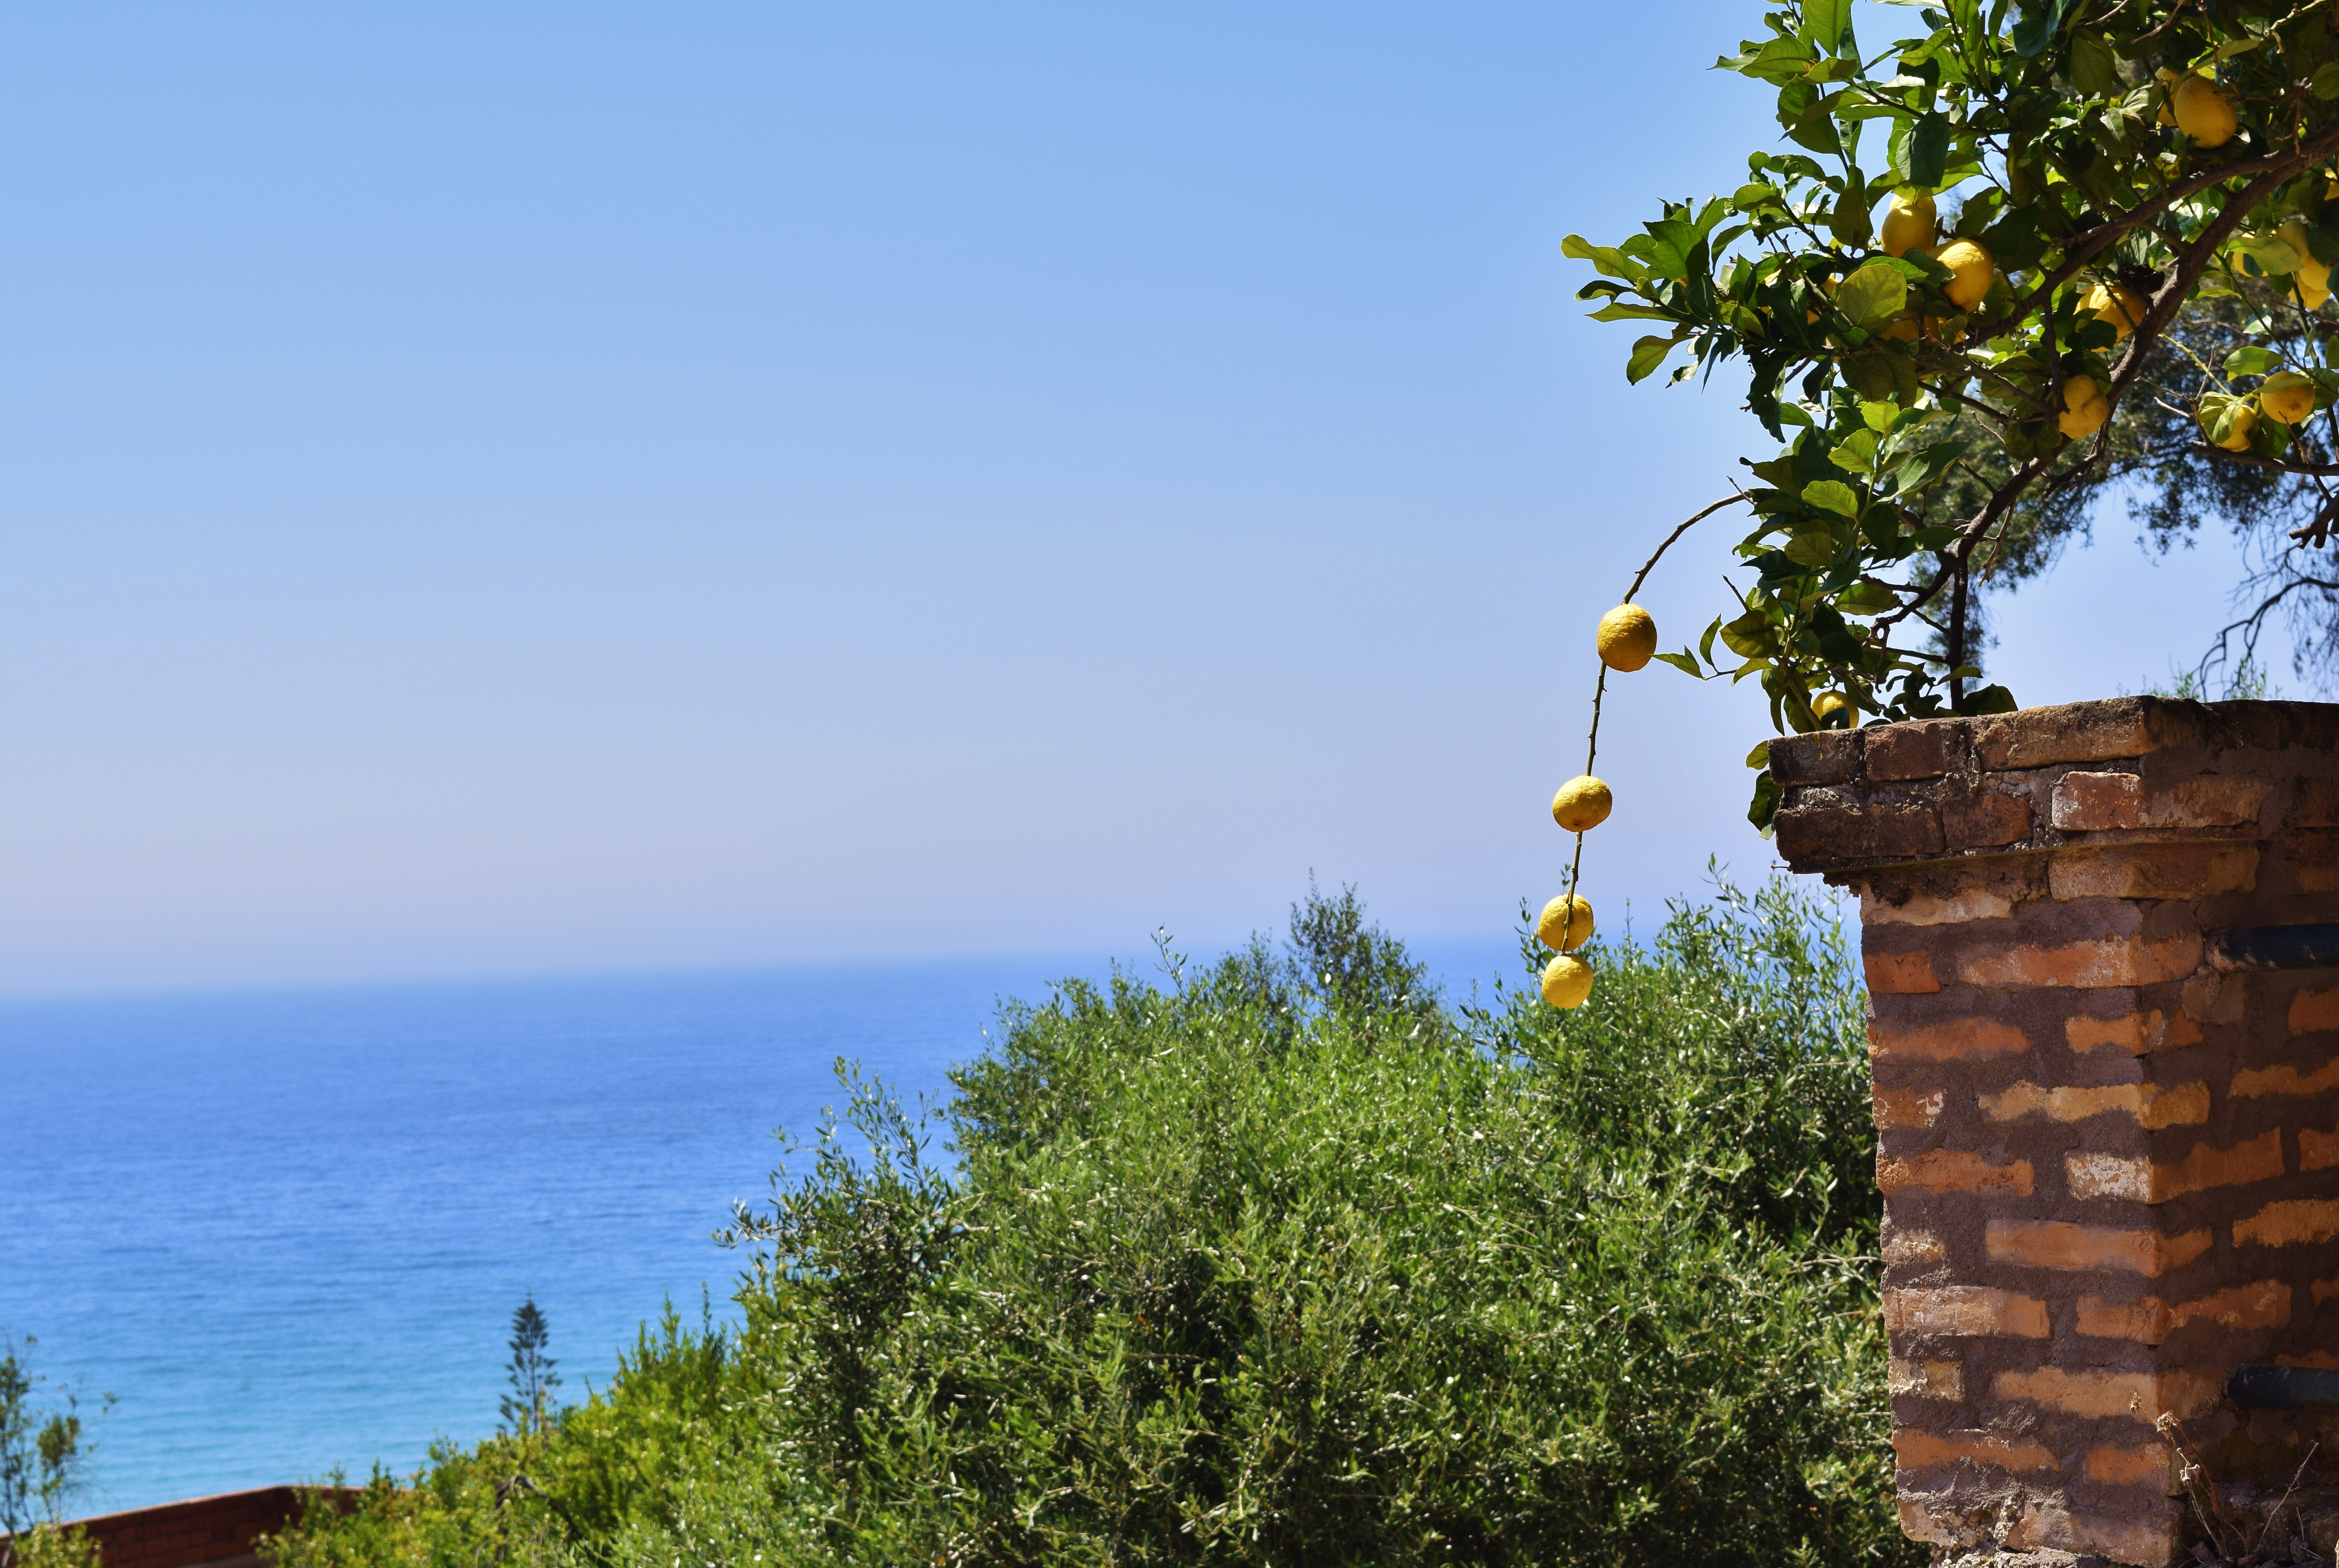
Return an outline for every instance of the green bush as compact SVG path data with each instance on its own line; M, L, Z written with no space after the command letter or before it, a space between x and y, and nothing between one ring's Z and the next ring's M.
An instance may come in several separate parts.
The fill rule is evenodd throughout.
M306 1521L277 1550L284 1568L549 1554L639 1563L1525 1563L1691 1560L1733 1563L1916 1562L1893 1521L1873 1252L1878 1218L1860 999L1840 934L1808 897L1781 885L1674 910L1650 947L1602 946L1594 1001L1571 1015L1543 1007L1530 984L1466 1007L1441 1002L1399 945L1364 923L1353 896L1309 900L1280 958L1260 942L1200 972L1061 985L1043 1007L1010 1006L992 1050L959 1073L946 1113L912 1115L877 1087L850 1079L849 1129L822 1128L806 1172L726 1234L756 1250L739 1293L745 1328L646 1336L612 1386L540 1433L440 1452L412 1494L381 1485L354 1517Z

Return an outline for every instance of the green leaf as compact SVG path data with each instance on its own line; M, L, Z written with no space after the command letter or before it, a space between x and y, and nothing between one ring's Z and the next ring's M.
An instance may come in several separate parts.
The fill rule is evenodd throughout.
M1780 795L1779 787L1766 767L1757 777L1747 814L1749 820L1765 839L1771 836Z
M2119 74L2117 55L2107 35L2096 28L2082 28L2074 35L2069 55L2069 75L2074 86L2087 98L2121 95L2126 89Z
M1628 361L1627 370L1628 382L1635 384L1655 371L1676 344L1678 338L1647 336L1636 340Z
M1835 601L1840 613L1849 616L1872 616L1886 613L1899 606L1899 597L1888 587L1880 584L1863 582L1854 585Z
M1719 635L1725 646L1742 658L1752 659L1766 656L1772 647L1772 626L1768 619L1758 611L1750 611L1721 626Z
M1903 496L1914 494L1938 481L1969 448L1969 443L1962 440L1945 440L1929 445L1901 462L1893 471L1896 493Z
M1831 461L1837 467L1850 472L1865 475L1873 470L1878 439L1877 432L1864 428L1832 449L1830 453Z
M1897 129L1889 150L1897 185L1930 188L1943 184L1950 132L1947 117L1937 110Z
M1840 481L1822 479L1807 483L1803 488L1801 498L1808 504L1840 515L1849 519L1856 519L1859 510L1859 502L1855 492L1847 485Z
M2235 350L2227 355L2223 367L2228 378L2266 374L2279 368L2282 363L2281 357L2273 351L2258 346L2246 346Z
M1870 331L1878 330L1906 308L1909 280L1903 271L1888 261L1872 261L1853 271L1839 287L1834 304L1855 323Z
M1667 664L1701 681L1706 678L1693 655L1685 648L1682 653L1658 653L1654 656L1657 661Z
M1765 207L1783 204L1783 195L1775 186L1761 182L1750 182L1740 187L1732 193L1732 202L1739 211L1750 212Z
M2339 99L2339 61L2326 63L2316 69L2310 80L2310 90L2315 97L2327 101Z
M1670 321L1675 319L1670 312L1655 308L1625 304L1620 301L1613 301L1597 311L1588 313L1587 319L1605 322L1627 320L1654 320Z
M2248 258L2263 272L2271 276L2285 275L2297 270L2300 261L2295 251L2285 242L2276 237L2249 234L2237 234L2229 242L2228 249Z
M1765 739L1755 745L1747 754L1744 765L1750 768L1761 769L1767 768L1770 741Z
M1843 54L1850 25L1850 0L1803 0L1801 36L1805 43L1831 54Z
M1824 531L1815 530L1798 534L1789 540L1781 552L1790 561L1815 571L1824 569L1833 564L1839 552L1839 547L1831 535ZM1806 496L1816 487L1806 487ZM1820 481L1831 485L1832 481Z
M2008 689L2002 685L1992 685L1967 694L1964 701L1958 705L1958 713L1966 715L2008 714L2018 711L2018 705Z
M2071 0L2024 0L2021 9L2021 18L2011 32L2010 40L2017 54L2027 60L2040 55L2060 30Z
M1897 404L1890 401L1862 401L1860 406L1862 420L1870 429L1880 435L1892 431L1902 411Z

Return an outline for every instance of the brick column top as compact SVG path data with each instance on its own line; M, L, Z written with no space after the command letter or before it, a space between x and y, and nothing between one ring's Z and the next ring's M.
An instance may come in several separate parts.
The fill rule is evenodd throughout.
M2274 789L2264 770L2269 753L2339 751L2339 705L2264 701L2210 703L2137 696L2022 710L2009 715L1920 721L1780 738L1770 743L1769 767L1783 793L1774 823L1778 851L1791 868L1839 882L1861 880L1843 874L1902 864L2098 843L2267 838L2291 828L2339 826L2339 783L2302 779L2290 793Z

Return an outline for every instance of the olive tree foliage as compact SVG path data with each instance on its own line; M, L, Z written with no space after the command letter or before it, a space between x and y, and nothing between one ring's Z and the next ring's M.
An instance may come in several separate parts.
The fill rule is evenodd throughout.
M1849 0L1793 0L1765 16L1768 33L1717 64L1773 88L1782 145L1750 154L1745 182L1712 200L1674 203L1620 244L1566 243L1600 274L1580 291L1601 320L1645 323L1626 370L1639 382L1683 351L1673 380L1742 360L1751 410L1781 447L1746 462L1752 527L1736 548L1752 577L1692 647L1660 657L1700 678L1758 676L1779 731L2011 708L2011 694L1981 681L1979 588L2035 574L2086 520L2091 502L2125 477L2162 484L2143 520L2166 540L2209 512L2248 528L2295 525L2293 548L2326 544L2338 513L2329 352L2327 268L2339 258L2339 192L2328 174L2339 141L2339 5L2316 0L1949 0L1860 7L1864 18L1906 19L1890 45L1862 48ZM2339 592L2325 574L2275 548L2257 557L2271 609ZM1772 788L1763 775L1752 815L1767 826Z

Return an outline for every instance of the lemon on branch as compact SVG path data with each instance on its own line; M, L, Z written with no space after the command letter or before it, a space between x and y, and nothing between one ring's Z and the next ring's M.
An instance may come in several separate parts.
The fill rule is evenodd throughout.
M1536 922L1536 937L1544 945L1564 953L1580 947L1593 936L1594 927L1594 912L1589 902L1580 896L1564 894L1548 901Z
M2317 309L2330 295L2329 279L2330 266L2315 258L2312 250L2307 225L2302 218L2295 217L2281 224L2277 235L2300 257L2300 263L2292 278L2302 301L2309 311Z
M1653 616L1642 606L1627 603L1605 612L1598 624L1596 641L1599 657L1607 667L1628 673L1639 670L1650 661L1657 646L1658 634Z
M1988 293L1994 279L1994 265L1989 251L1974 241L1959 239L1942 247L1934 259L1953 275L1942 290L1949 300L1968 311L1978 306Z
M1571 1010L1582 1004L1588 998L1594 973L1585 961L1569 954L1562 954L1552 959L1543 971L1541 981L1542 994L1550 1005L1562 1010Z
M1857 707L1847 695L1840 691L1831 690L1819 694L1811 702L1811 710L1817 725L1825 726L1832 715L1840 710L1847 715L1847 727L1856 726L1858 720Z
M1561 785L1552 800L1552 816L1562 829L1574 833L1585 832L1605 821L1613 808L1613 796L1608 785L1592 775L1580 775Z
M1935 242L1937 222L1935 203L1930 194L1924 194L1909 202L1896 195L1890 202L1881 226L1880 246L1889 255L1900 256L1911 250L1929 249Z
M2066 380L2062 390L2063 410L2058 416L2058 427L2063 435L2076 440L2094 435L2105 423L2109 414L2109 407L2102 386L2090 376L2076 375Z
M2316 388L2309 378L2297 372L2285 370L2267 377L2258 390L2258 405L2266 417L2283 425L2295 425L2312 416L2315 409Z
M2213 445L2224 449L2238 452L2248 450L2257 420L2256 410L2246 401L2210 395L2203 398L2196 414L2205 434ZM2221 423L2225 433L2218 433Z
M2233 137L2237 128L2237 117L2231 97L2223 86L2215 80L2196 74L2182 76L2170 94L2170 110L2177 129L2203 148L2219 147Z
M2082 300L2082 309L2093 313L2097 319L2113 325L2117 340L2124 340L2142 321L2148 305L2142 296L2117 283L2095 285Z

